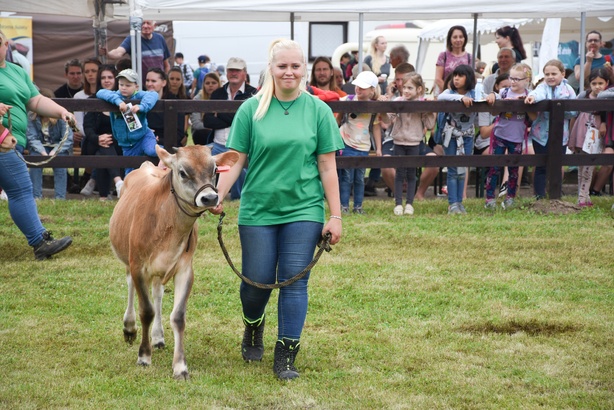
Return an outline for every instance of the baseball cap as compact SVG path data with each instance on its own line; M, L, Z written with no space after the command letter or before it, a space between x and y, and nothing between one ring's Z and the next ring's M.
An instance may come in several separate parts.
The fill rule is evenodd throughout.
M138 82L138 74L132 69L124 69L118 74L116 78L118 79L120 78L124 78L129 81L134 83Z
M234 57L231 57L228 61L226 68L228 70L232 69L245 70L246 68L246 62L242 59Z
M198 62L201 63L205 63L210 60L208 56L204 55L202 55L198 57Z
M357 77L352 82L352 84L357 86L363 89L366 89L372 87L378 87L378 79L374 73L370 71L364 71L359 73Z

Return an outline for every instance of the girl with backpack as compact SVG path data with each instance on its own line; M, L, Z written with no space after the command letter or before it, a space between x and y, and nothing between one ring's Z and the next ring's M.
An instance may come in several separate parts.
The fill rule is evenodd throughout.
M336 116L340 127L340 131L345 146L341 152L341 156L368 156L372 145L372 139L375 146L377 156L382 156L381 143L381 128L377 113L348 113ZM340 169L340 176L339 180L341 205L343 213L348 213L350 195L353 187L354 202L353 213L363 214L364 184L365 168ZM363 71L352 82L355 87L355 95L348 95L340 100L345 101L377 101L380 95L380 89L378 83L378 79L374 73L369 71Z
M506 151L512 155L521 155L523 145L528 139L528 121L526 113L506 112L501 114L496 118L494 127L491 133L491 141L490 145L491 153L495 155L503 155ZM500 93L500 98L510 100L525 99L529 92L529 88L532 83L532 69L526 64L515 64L511 69L509 77L510 86L502 89ZM501 170L501 166L494 166L489 169L486 180L486 199L485 208L494 210L496 206L495 190L498 185L498 176ZM505 198L502 204L503 209L509 209L514 205L518 184L519 167L508 166L509 176Z
M603 150L603 142L606 131L606 112L580 112L578 116L572 120L571 130L568 144L568 148L573 152L579 154L584 153L601 153ZM577 98L596 99L599 94L610 86L611 82L611 71L607 68L603 67L592 70L588 78L590 89L582 92ZM578 170L578 205L581 207L589 207L593 205L589 195L594 166L580 166ZM586 139L590 137L594 138L595 147L591 150Z
M444 151L445 155L471 155L473 151L473 144L478 114L477 112L462 112L460 113L447 113L444 127L442 133ZM450 84L450 88L445 90L438 96L438 100L445 101L460 101L467 107L472 106L475 98L475 87L476 83L475 72L471 66L463 64L456 67L452 73L452 80ZM466 211L462 203L466 168L462 167L447 167L448 206L448 215L465 214ZM490 105L494 104L495 96L491 93L485 98Z

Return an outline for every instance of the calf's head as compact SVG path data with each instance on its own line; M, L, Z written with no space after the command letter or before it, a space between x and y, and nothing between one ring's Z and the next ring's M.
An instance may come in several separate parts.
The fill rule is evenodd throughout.
M156 146L156 151L161 161L171 170L172 186L177 197L191 206L199 209L215 207L218 201L218 195L215 187L217 166L232 167L237 161L239 157L238 153L231 151L212 156L209 147L197 145L178 148L175 154L171 154L161 147Z
M5 127L0 123L0 152L7 152L15 148L17 141L15 137L11 133L9 129Z

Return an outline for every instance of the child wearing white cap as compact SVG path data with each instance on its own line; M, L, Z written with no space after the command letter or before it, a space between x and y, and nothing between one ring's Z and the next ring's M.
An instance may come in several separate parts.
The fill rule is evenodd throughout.
M125 156L140 156L145 155L153 157L158 157L155 150L156 138L152 130L148 128L146 113L151 110L158 100L158 95L155 91L138 91L138 75L133 69L124 69L117 76L119 87L117 91L102 89L95 93L97 97L119 107L120 113L112 112L110 117L113 133ZM137 128L129 125L123 116L130 117L130 114L136 115L142 126ZM133 105L126 104L131 100L141 100L139 104ZM126 168L125 175L134 169Z
M375 113L345 113L337 116L341 134L345 147L341 152L341 156L368 156L373 145L377 156L381 156L381 129L379 115ZM350 195L353 186L354 205L353 213L363 214L364 184L365 168L341 169L339 181L342 212L349 213L349 203ZM341 98L341 101L361 101L378 100L380 93L377 76L372 71L362 71L352 82L355 87L355 95L351 95Z

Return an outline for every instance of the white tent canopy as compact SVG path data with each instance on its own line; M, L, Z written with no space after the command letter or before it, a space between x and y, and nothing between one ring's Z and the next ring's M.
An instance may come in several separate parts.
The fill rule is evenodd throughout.
M448 0L433 0L423 3L394 0L265 0L258 1L248 0L130 0L141 11L144 18L162 20L219 21L292 21L302 22L309 21L357 21L362 13L365 19L373 21L428 19L438 19L449 16L457 18L507 18L578 17L583 12L588 16L614 16L614 3L610 0L543 0L537 1L519 0L511 4L480 0L466 0L462 2L455 2ZM37 13L96 18L96 4L102 4L101 0L68 1L64 0L32 0L28 1L0 0L0 10L4 12ZM127 19L130 13L127 0L123 5L105 5L106 17L110 19Z

